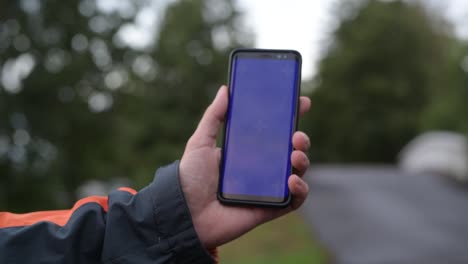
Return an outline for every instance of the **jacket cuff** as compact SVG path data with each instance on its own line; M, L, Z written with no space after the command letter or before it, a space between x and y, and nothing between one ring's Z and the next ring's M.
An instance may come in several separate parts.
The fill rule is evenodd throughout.
M182 190L180 185L179 172L179 160L167 166L158 169L153 183L148 186L153 198L154 213L154 217L156 224L158 240L166 243L167 249L176 263L214 263L213 258L201 243L194 228L191 215Z

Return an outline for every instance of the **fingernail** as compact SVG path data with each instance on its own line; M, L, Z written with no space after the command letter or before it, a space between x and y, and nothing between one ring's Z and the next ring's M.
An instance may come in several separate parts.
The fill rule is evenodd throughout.
M309 137L306 135L306 145L307 149L309 149L311 144L310 141Z
M297 180L296 187L297 188L302 192L306 191L305 190L305 187L303 183L303 181L299 180L298 182Z
M302 180L300 182L301 187L300 187L302 192L307 192L308 190L308 186L306 182Z
M226 88L226 85L222 85L218 90L215 97L216 99L219 95L220 97L221 91L222 91L225 86Z

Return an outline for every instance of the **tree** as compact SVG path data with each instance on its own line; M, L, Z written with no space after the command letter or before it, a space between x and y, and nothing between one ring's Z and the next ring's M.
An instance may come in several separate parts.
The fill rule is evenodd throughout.
M466 117L466 103L468 99L468 88L466 84L468 81L468 42L453 38L447 48L448 58L449 63L445 67L441 67L439 73L443 79L441 85L432 91L430 100L424 112L422 123L422 131L433 130L447 130L462 133L468 135L468 120Z
M156 159L161 165L181 157L187 140L195 129L202 113L213 97L220 85L226 82L229 52L234 48L249 45L251 37L250 33L243 31L240 24L241 15L235 8L232 1L227 0L217 1L194 0L177 2L168 8L154 49L151 53L151 57L157 59L157 77L149 83L150 89L146 89L143 96L145 101L143 110L139 111L140 117L132 117L142 119L141 124L145 124L133 153L140 156L141 168L154 168ZM141 178L144 183L150 179ZM150 175L147 169L145 175Z
M79 184L109 165L103 162L96 168L90 168L91 162L98 159L116 161L111 148L112 134L108 132L115 129L111 104L114 95L104 85L104 77L122 60L123 48L113 48L112 37L125 20L116 13L106 15L99 12L93 1L70 1L66 3L59 1L13 1L5 4L1 16L2 38L1 61L3 65L0 98L0 136L5 143L5 151L1 157L2 186L7 186L0 204L6 209L29 210L45 204L49 208L68 205L75 199L74 191ZM89 22L96 18L102 21L115 20L115 25L102 29Z
M147 9L158 2L151 0L120 0L117 6L108 5L100 6L104 1L83 0L51 1L8 1L2 4L0 13L0 210L28 211L38 209L50 209L69 206L76 200L76 188L86 181L92 179L106 180L117 177L130 178L137 188L149 183L157 166L180 157L184 144L217 85L223 83L229 49L242 43L236 39L244 36L235 25L240 16L230 1L177 1L167 7L161 27L148 34L149 44L139 47L134 46L122 32L134 27Z
M342 14L341 21L333 34L333 41L319 65L318 74L309 86L313 107L304 124L304 129L309 132L314 148L312 160L327 162L392 162L404 145L420 131L421 115L427 104L431 90L440 83L437 73L438 67L445 63L446 55L443 51L445 46L445 33L436 21L430 17L422 6L404 1L385 1L369 0L360 2L359 6L344 5L341 10L348 10Z

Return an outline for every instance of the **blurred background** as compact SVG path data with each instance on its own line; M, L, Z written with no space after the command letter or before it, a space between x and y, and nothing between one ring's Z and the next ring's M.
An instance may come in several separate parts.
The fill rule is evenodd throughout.
M302 211L261 227L244 237L221 248L222 263L340 263L341 245L334 243L332 224L320 220L322 215L332 218L352 217L353 211L348 215L330 214L329 203L350 200L339 195L340 185L363 187L352 180L366 174L375 178L384 173L396 179L393 188L399 191L401 186L410 186L409 193L430 181L430 192L422 189L420 196L447 193L439 198L440 208L457 203L453 210L464 212L468 203L467 190L462 182L467 176L466 136L468 132L468 3L462 0L402 1L354 0L299 1L196 0L190 1L160 0L32 0L0 2L0 211L22 212L70 207L78 198L91 194L106 193L121 185L141 188L152 180L155 169L180 157L186 141L220 85L226 82L229 52L234 48L245 47L298 49L302 54L304 62L302 92L312 98L312 109L300 122L301 129L309 133L312 143L310 156L313 166L307 181L317 188ZM461 224L453 233L466 234L468 227ZM468 216L463 214L449 219L468 222ZM414 147L423 141L435 148ZM431 174L418 178L415 183L412 174ZM412 140L425 133L427 140ZM457 246L468 253L467 243ZM454 181L438 180L451 175ZM326 181L334 177L339 179L332 183ZM358 261L349 263L378 263ZM352 187L348 192L360 191ZM358 222L367 222L363 216ZM319 230L332 230L324 234Z

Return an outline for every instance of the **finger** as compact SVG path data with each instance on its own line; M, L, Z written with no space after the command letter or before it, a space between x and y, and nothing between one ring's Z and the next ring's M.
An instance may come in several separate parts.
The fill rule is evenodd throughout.
M310 142L309 138L304 132L298 131L296 132L295 132L292 139L293 147L298 150L305 152L310 148Z
M310 164L309 160L306 154L303 152L299 150L296 150L292 152L291 157L291 161L292 165L295 169L295 173L299 174L297 175L301 177L302 177L308 168Z
M299 116L303 116L306 112L308 112L311 106L311 102L309 98L305 96L301 96L299 102Z
M288 184L290 191L292 195L291 208L295 210L301 206L307 197L309 191L309 187L307 183L297 175L291 175L288 180Z
M255 208L257 213L255 223L263 223L279 217L283 215L287 214L294 210L295 210L301 206L307 197L309 191L309 187L307 183L297 175L294 174L289 177L288 182L288 186L292 196L291 204L287 207L279 210L274 208Z
M223 85L218 91L216 96L212 103L208 107L205 112L196 130L189 141L188 146L195 147L204 147L202 146L214 147L216 144L216 138L225 116L227 110L228 102L228 94L227 87Z

